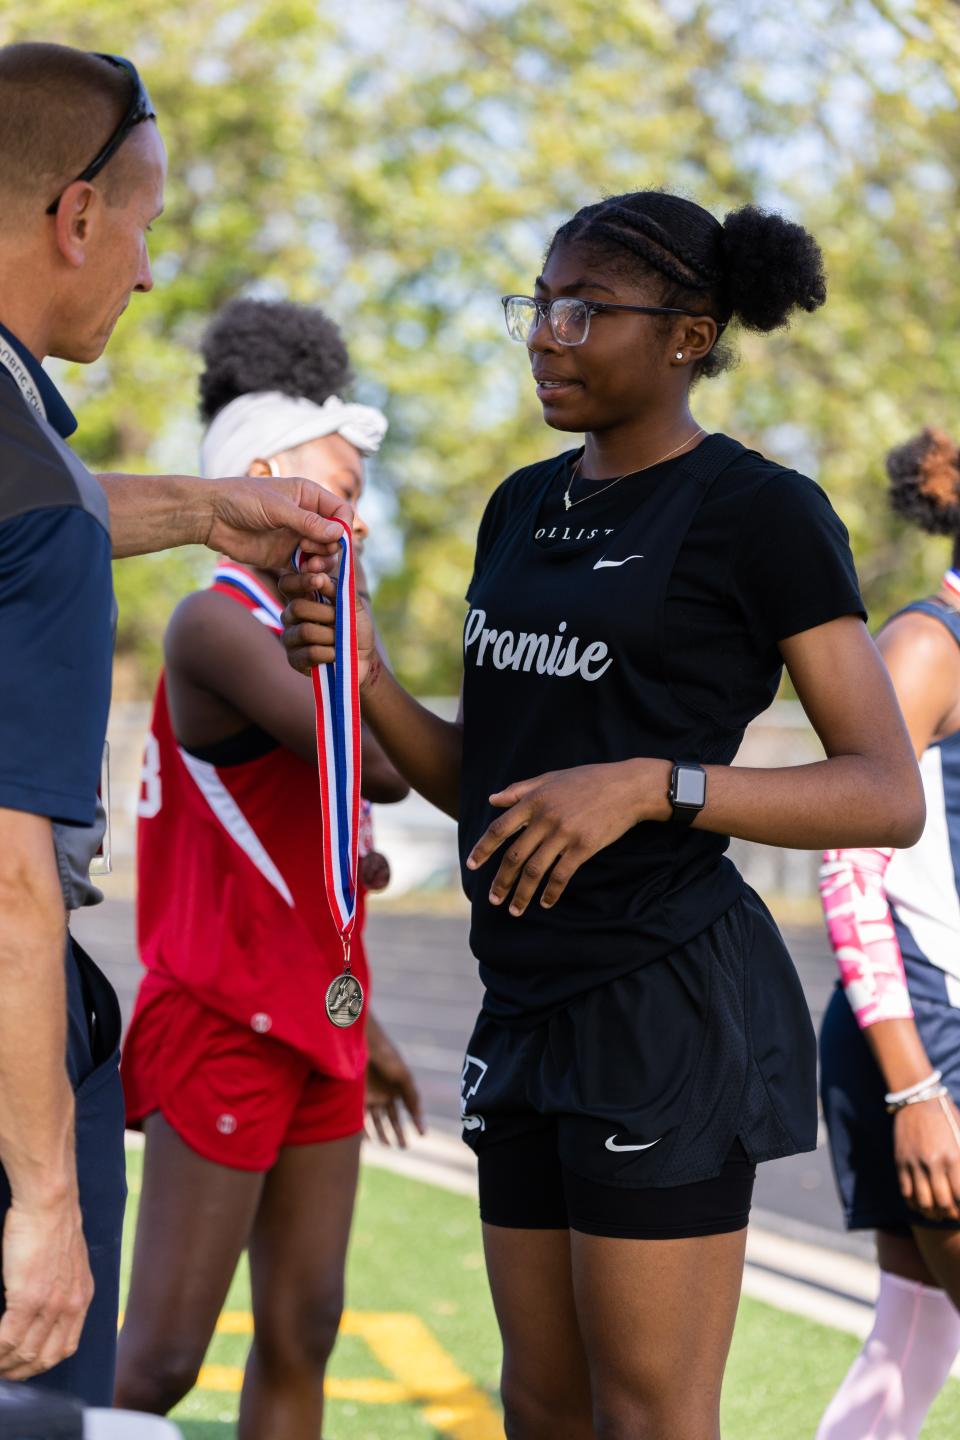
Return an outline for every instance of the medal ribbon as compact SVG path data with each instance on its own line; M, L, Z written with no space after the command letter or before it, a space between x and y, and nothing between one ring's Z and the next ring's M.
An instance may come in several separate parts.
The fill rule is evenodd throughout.
M350 943L356 915L358 850L360 811L360 720L354 570L351 530L346 524L342 523L341 556L336 592L334 663L315 667L312 672L316 711L318 763L321 793L323 866L327 900L344 949L344 970L350 969ZM296 569L300 570L301 552L299 546L292 560Z

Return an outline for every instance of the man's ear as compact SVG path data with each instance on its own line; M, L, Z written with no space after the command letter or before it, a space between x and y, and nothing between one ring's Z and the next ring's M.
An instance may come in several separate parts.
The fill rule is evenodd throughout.
M66 188L61 197L55 217L57 247L65 261L74 268L81 268L85 262L91 235L97 223L99 208L103 200L88 181L75 181Z

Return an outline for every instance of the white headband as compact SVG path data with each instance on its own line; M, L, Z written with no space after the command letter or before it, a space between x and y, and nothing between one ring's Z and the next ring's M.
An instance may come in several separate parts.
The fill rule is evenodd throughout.
M254 459L270 459L281 452L334 433L339 434L365 456L378 450L387 429L387 419L380 411L372 407L344 402L332 395L321 406L307 399L276 392L252 392L237 397L218 412L207 429L201 445L201 471L205 477L220 478L245 475Z

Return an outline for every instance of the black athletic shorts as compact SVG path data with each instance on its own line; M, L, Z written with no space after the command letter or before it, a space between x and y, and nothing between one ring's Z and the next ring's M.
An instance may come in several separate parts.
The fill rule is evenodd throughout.
M907 1235L916 1226L932 1229L959 1230L960 1222L927 1218L909 1206L901 1193L894 1158L893 1118L885 1109L885 1081L842 989L838 984L824 1017L821 1033L821 1096L828 1129L833 1167L848 1229L881 1229ZM906 956L904 960L916 1026L932 1065L941 1071L955 1103L960 1104L960 1010L948 1002L943 975L922 975ZM942 994L938 998L922 993L923 984L930 991L938 981Z
M579 997L534 1025L506 1024L481 1012L466 1052L461 1087L463 1138L478 1154L482 1218L493 1224L526 1228L566 1227L627 1238L677 1237L736 1230L746 1223L756 1162L816 1148L816 1040L799 981L772 917L749 888L742 898L714 924L675 952Z

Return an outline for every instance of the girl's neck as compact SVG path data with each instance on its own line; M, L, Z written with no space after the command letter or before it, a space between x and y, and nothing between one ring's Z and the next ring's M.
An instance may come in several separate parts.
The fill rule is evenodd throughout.
M679 456L687 443L702 438L702 431L685 405L682 410L668 416L646 419L641 423L615 427L609 430L588 432L585 437L582 472L585 477L595 480L610 479L655 465L673 451Z

